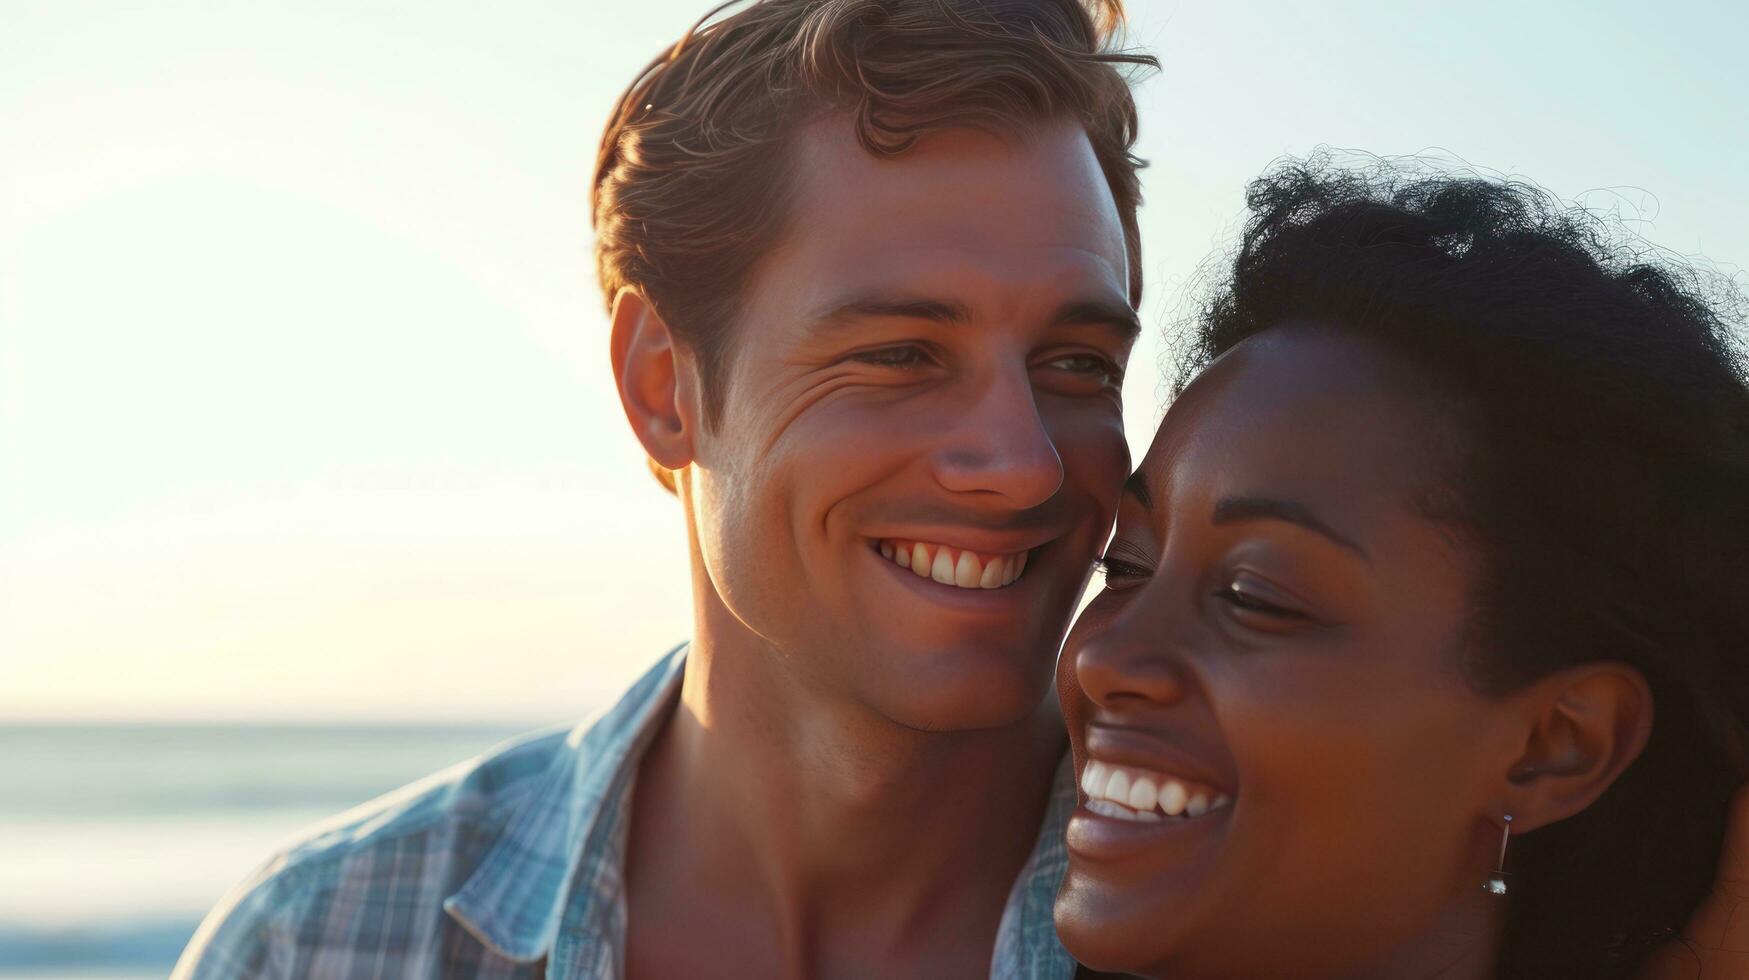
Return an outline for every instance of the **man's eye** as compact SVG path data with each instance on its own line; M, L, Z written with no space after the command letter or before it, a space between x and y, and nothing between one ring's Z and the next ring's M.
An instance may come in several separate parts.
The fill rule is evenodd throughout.
M1108 384L1121 384L1123 377L1123 370L1106 357L1089 353L1082 353L1057 357L1046 362L1047 366L1070 373L1087 377L1091 377Z
M852 360L877 366L899 368L923 367L932 361L928 352L915 345L901 345L858 352L849 356Z

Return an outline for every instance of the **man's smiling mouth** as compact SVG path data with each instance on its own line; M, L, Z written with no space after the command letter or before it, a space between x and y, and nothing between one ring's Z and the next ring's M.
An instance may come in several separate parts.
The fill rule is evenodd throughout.
M982 554L941 544L903 539L885 538L877 542L880 553L895 564L908 569L918 576L946 585L967 589L997 589L1011 584L1020 578L1026 567L1028 551L1005 554Z

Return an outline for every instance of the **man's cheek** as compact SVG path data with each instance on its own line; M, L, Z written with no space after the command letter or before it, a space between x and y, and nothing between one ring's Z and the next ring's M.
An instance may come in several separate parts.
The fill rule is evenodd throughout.
M1074 514L1075 526L1063 542L1065 565L1064 595L1065 615L1071 615L1079 608L1083 615L1088 584L1093 580L1093 562L1102 552L1111 535L1122 493L1122 486L1130 471L1130 457L1127 442L1120 433L1095 432L1080 445L1080 452L1065 458L1065 494L1070 495L1070 505L1080 510Z
M1064 464L1066 480L1074 480L1114 507L1123 481L1129 474L1131 463L1128 444L1124 434L1121 415L1112 413L1089 413L1073 419L1070 423L1053 429L1053 437Z

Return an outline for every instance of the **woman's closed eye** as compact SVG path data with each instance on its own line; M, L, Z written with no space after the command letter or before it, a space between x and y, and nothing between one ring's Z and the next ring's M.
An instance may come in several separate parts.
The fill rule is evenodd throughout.
M1095 561L1095 567L1103 577L1107 588L1119 589L1139 584L1151 576L1153 570L1140 564L1116 556L1109 552Z
M1228 605L1235 617L1246 622L1270 621L1280 625L1317 622L1315 617L1297 607L1291 599L1262 583L1253 576L1238 575L1213 593L1213 598Z

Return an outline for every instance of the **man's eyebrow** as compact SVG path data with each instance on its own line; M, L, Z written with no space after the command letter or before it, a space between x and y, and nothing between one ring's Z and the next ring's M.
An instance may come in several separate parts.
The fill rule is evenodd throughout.
M1053 323L1068 325L1108 325L1118 330L1126 341L1132 341L1141 334L1141 323L1136 313L1127 303L1097 299L1072 300L1059 308L1051 318Z
M848 322L863 319L895 318L924 320L949 325L969 322L972 318L971 310L963 303L944 299L867 296L833 304L820 311L813 319L824 324ZM1133 340L1141 333L1141 324L1135 312L1127 303L1094 298L1069 301L1056 309L1050 318L1052 325L1109 325L1118 331L1125 340Z
M1252 496L1239 496L1224 499L1216 504L1211 521L1213 525L1260 519L1280 520L1312 531L1353 552L1370 563L1367 551L1352 539L1337 531L1302 505L1288 501Z
M1145 474L1138 469L1125 481L1123 492L1129 495L1139 502L1144 508L1152 508L1152 495Z
M837 303L823 309L813 318L815 322L824 324L843 323L865 319L889 318L926 320L944 324L966 323L972 318L969 309L963 304L955 301L938 299L868 296Z

